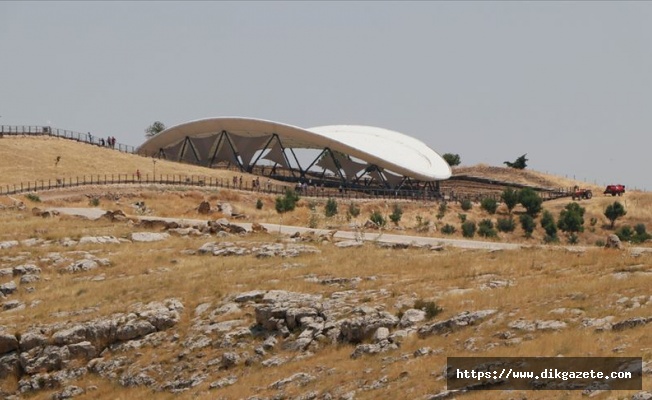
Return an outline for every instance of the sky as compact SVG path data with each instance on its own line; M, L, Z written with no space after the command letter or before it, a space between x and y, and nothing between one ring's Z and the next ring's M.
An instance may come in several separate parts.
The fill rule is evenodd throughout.
M41 125L116 137L118 142L137 146L144 141L144 130L157 119L170 126L206 117L233 116L261 118L307 128L325 125L352 124L382 127L416 137L440 154L459 154L463 165L485 164L499 166L527 152L528 168L601 185L620 183L634 189L652 190L652 22L652 2L493 2L489 1L437 2L316 2L173 2L77 2L1 2L0 7L0 125Z

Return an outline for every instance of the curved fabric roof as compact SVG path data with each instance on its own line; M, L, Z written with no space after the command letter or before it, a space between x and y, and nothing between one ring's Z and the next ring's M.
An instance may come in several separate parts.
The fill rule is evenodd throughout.
M420 180L427 181L448 179L451 175L451 168L442 157L419 140L397 132L375 127L352 125L342 125L324 126L305 129L294 126L266 120L237 117L218 117L192 121L171 127L149 139L139 147L139 152L154 154L164 149L174 148L188 138L197 141L205 140L204 150L196 150L198 159L204 157L212 150L207 150L213 145L217 154L219 144L212 143L211 138L222 132L228 133L231 141L230 147L236 147L240 156L248 163L255 152L268 148L270 140L275 133L284 148L329 149L333 151L349 155L392 172Z

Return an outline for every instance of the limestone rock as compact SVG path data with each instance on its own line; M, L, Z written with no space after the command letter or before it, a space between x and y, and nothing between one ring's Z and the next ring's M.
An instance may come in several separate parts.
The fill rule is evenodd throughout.
M617 235L613 234L609 234L611 235L608 235L607 240L605 246L606 248L610 248L623 249L624 247L620 239Z
M137 242L152 242L161 241L169 238L170 236L167 232L134 232L130 235L132 241Z
M436 322L430 325L426 325L419 328L418 333L422 337L434 334L442 334L451 332L462 328L468 326L474 325L497 312L497 310L487 309L488 310L483 310L471 312L466 311L456 315L450 319Z

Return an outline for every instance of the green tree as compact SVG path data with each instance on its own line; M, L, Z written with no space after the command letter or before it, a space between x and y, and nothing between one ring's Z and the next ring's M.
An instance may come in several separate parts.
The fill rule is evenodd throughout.
M352 217L357 217L360 213L360 209L355 203L351 202L349 205L348 212Z
M523 214L519 216L520 223L522 228L525 233L525 238L530 238L536 226L536 224L533 218L533 217L528 214Z
M550 211L544 209L540 222L542 227L546 233L546 242L553 242L557 241L557 226L555 222L554 217Z
M461 206L462 210L467 211L471 210L473 206L472 202L468 199L463 199L461 202Z
M482 219L478 225L478 234L481 236L490 238L497 237L497 231L495 230L493 222L489 219Z
M502 192L501 197L502 201L503 201L508 209L508 211L511 215L513 208L519 203L519 193L515 190L511 188L507 188Z
M389 216L390 220L397 226L402 217L403 211L400 205L398 204L394 204L393 211Z
M534 218L538 215L542 208L542 200L536 191L530 188L524 188L519 191L519 202L525 209L527 214Z
M560 212L560 216L557 225L560 230L568 234L569 243L573 237L577 237L576 233L583 232L584 228L583 226L584 222L583 216L584 216L585 209L575 202L573 202L566 205L564 209Z
M299 197L294 190L290 189L286 189L285 196L278 196L275 201L275 205L276 211L280 214L290 211L294 210L299 199Z
M379 211L375 210L370 216L370 220L375 223L378 227L384 227L386 224L386 220L383 216Z
M609 219L611 223L610 228L612 229L614 228L615 222L618 218L622 217L627 214L627 213L623 205L620 202L616 201L614 203L607 206L603 214Z
M330 218L338 213L338 206L336 200L332 198L329 198L326 203L324 213L325 211L325 216Z
M156 121L153 123L145 129L145 133L146 137L151 137L156 135L166 129L166 127L163 123L159 121Z
M497 223L496 225L498 230L502 232L510 232L514 231L515 227L515 222L511 215L509 218L498 218Z
M484 198L481 202L481 208L488 212L490 214L495 214L497 209L498 205L497 201L493 198L487 197L488 198Z
M471 221L467 221L462 224L462 232L463 236L467 238L471 238L475 235L477 228L475 222Z
M442 157L451 167L459 165L461 161L459 154L445 153Z
M524 169L527 167L527 163L528 159L526 157L527 154L524 154L516 159L514 162L505 161L504 164L511 168L520 169Z
M278 196L275 200L275 208L280 217L279 226L279 234L281 233L282 219L283 214L290 211L294 210L299 199L299 197L294 190L287 188L284 196Z

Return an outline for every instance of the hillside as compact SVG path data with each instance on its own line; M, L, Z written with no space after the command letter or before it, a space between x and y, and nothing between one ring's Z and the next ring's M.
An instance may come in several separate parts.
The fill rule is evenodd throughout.
M585 208L585 229L577 246L568 246L562 234L560 243L545 246L539 221L531 239L525 238L520 227L485 242L520 244L517 250L459 248L453 245L416 246L414 242L386 245L383 234L461 240L461 213L469 220L510 218L503 204L493 216L474 203L469 211L450 201L443 212L439 202L337 199L338 213L329 219L324 215L325 199L301 197L295 210L280 216L274 209L275 195L248 191L177 186L133 185L107 186L97 185L0 198L0 398L63 399L179 398L184 399L364 399L395 398L428 399L547 399L551 398L642 399L651 386L652 247L647 243L610 250L596 244L610 235L603 208L619 199L628 211L615 227L640 224L652 229L652 196L637 191L618 198L600 195L578 203ZM536 390L447 392L444 372L448 356L643 357L643 390ZM5 181L42 179L42 175L102 173L97 168L123 173L151 167L149 159L77 143L51 139L13 138L0 140L0 169ZM275 228L243 232L236 223L270 223L326 229L325 234L280 235ZM510 172L500 168L500 179L539 185L563 181L531 171ZM229 177L233 173L159 161L164 173ZM91 208L91 204L104 210L123 211L94 220L45 210L55 207ZM398 224L388 223L382 231L362 227L374 210L387 218L398 203L404 212ZM337 243L335 231L355 231L360 240L381 232L381 240ZM545 202L543 207L557 217L570 198ZM210 204L208 215L197 212L202 200ZM447 236L440 231L447 223L458 230ZM33 165L40 159L53 161L41 169ZM156 221L155 216L175 219L167 222ZM519 206L513 211L516 218L524 212ZM485 174L495 169L480 165ZM346 215L358 207L358 216ZM54 167L56 154L63 160Z

